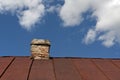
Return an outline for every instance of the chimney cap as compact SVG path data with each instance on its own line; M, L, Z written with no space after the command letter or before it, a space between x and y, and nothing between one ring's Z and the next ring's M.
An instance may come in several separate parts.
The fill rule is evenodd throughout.
M34 39L31 41L31 45L49 45L50 47L50 41L49 40L41 39Z

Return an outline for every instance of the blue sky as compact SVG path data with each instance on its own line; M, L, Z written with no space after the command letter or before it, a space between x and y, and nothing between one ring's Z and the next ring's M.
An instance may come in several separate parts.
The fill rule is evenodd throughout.
M32 19L34 18L28 18L30 17L28 13L27 16L29 17L24 19L25 15L16 11L24 11L28 8L19 8L19 6L15 9L12 8L16 6L11 7L10 5L14 4L15 3L11 3L8 5L3 1L0 0L0 11L0 56L29 56L30 54L30 44L31 40L35 38L42 39L47 39L51 41L51 43L50 56L55 57L80 57L101 58L119 58L120 56L120 49L119 41L120 37L117 33L119 29L120 31L120 26L115 27L115 29L112 27L118 25L120 17L118 14L117 18L118 16L117 20L114 16L108 19L114 19L113 24L102 19L107 18L107 16L102 16L101 6L98 6L91 4L92 2L89 3L88 4L86 0L85 1L83 5L81 2L78 2L82 0L76 0L76 7L73 7L75 2L74 0L56 0L58 1L50 0L48 3L47 1L43 3L37 4L39 5L43 4L45 8L45 11L41 10L40 12L30 13L33 15L37 15L41 16L38 18ZM101 4L104 6L105 4L105 9L109 11L110 12L109 8L114 8L115 5L120 6L120 4L116 4L111 7L106 7L106 6L108 2L106 2L102 0ZM119 0L111 0L111 4L115 1L117 2ZM94 6L94 8L89 8L89 4L90 5ZM109 37L109 32L114 32ZM28 21L30 22L26 23L26 19L30 19ZM114 15L116 13L111 13L111 15ZM5 8L1 9L3 5ZM38 2L40 1L38 0L34 0ZM99 25L104 25L105 27L101 26ZM85 4L87 6L83 7ZM77 6L78 5L80 5L81 3L81 6ZM71 1L71 5L70 2L68 2ZM120 11L120 9L117 10ZM10 0L13 1L15 0ZM96 4L98 3L97 1ZM33 17L35 16L30 16ZM108 26L111 25L113 26Z

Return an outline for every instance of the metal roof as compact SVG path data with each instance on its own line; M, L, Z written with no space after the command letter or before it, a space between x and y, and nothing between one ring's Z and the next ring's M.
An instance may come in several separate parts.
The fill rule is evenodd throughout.
M84 58L53 58L49 60L32 60L28 57L0 57L0 80L120 80L120 59L102 59Z

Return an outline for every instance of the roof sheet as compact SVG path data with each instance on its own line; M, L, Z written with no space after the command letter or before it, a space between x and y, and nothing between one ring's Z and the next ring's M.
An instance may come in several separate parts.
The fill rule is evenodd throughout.
M0 57L0 80L120 80L120 59L96 59L90 58L92 59L78 58L55 58L48 60L32 60L28 57Z

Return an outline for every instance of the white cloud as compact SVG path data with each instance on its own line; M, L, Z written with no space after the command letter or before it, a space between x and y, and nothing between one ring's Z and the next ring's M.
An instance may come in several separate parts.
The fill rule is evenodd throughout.
M32 9L28 10L22 11L19 16L20 24L24 27L29 30L30 29L32 28L30 27L34 27L35 23L39 22L44 15L44 6L42 5L40 5Z
M120 1L118 0L107 0L105 3L95 7L96 8L94 12L93 11L93 16L96 16L97 18L97 22L95 28L96 29L92 29L96 34L97 32L98 37L97 35L98 39L96 39L102 41L103 42L101 43L107 47L110 47L114 45L116 43L120 43L120 34L119 36L120 28L120 14L119 16L120 10ZM91 38L87 38L87 42L90 42L91 40ZM92 38L93 40L96 38ZM86 35L89 36L89 34ZM101 34L102 33L104 34Z
M89 6L89 2L91 1L87 0L65 0L65 3L62 7L60 12L60 16L64 23L64 26L72 26L79 25L83 19L82 17L82 13L86 11L87 10Z
M30 27L32 27L39 21L40 21L43 16L44 16L45 8L42 2L42 0L0 0L0 13L3 14L7 12L17 13L15 14L18 16L20 24L25 28L29 30L32 28Z
M87 44L91 43L95 41L96 33L94 30L90 29L88 33L87 34L87 35L84 40L85 43Z
M92 28L89 30L85 38L84 37L84 41L86 44L94 42L96 40L102 41L102 44L106 46L106 47L110 47L114 45L116 43L120 43L120 33L119 35L120 29L120 14L119 16L120 10L120 0L65 0L65 3L61 9L60 16L63 21L65 26L72 26L79 25L84 18L83 18L82 14L88 10L91 9L93 12L92 17L95 16L97 20L96 25L95 24L94 29Z
M46 11L50 13L54 13L57 12L58 14L61 8L61 6L62 5L58 4L54 6L49 6L47 10Z

